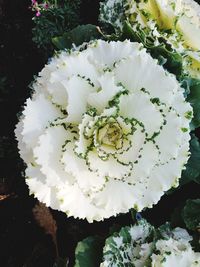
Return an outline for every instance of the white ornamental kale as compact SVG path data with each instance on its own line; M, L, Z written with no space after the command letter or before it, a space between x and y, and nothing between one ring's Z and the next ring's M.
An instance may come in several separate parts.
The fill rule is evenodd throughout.
M91 44L83 51L62 52L53 58L49 64L44 67L33 85L33 93L32 98L27 100L21 117L16 129L16 133L20 153L27 166L26 173L26 181L30 190L40 201L53 208L63 211L69 216L85 218L90 222L94 220L99 221L121 213L126 213L132 207L140 211L145 207L149 207L158 202L161 196L172 187L176 186L189 156L189 125L192 115L192 108L185 100L183 95L184 91L180 86L175 77L167 72L145 51L140 44L127 41L121 42L107 42L99 40Z
M128 20L131 24L134 30L139 32L144 29L148 29L145 33L154 39L154 44L159 45L162 41L164 37L166 43L170 44L174 50L184 55L183 58L184 69L193 77L200 78L200 6L195 1L191 0L143 0L139 1L135 0L107 0L101 4L101 9L100 20L111 24L118 29L122 29L124 20ZM116 6L120 7L117 10Z
M192 238L185 229L179 228L172 230L166 224L167 232L163 233L161 229L156 230L156 229L144 220L142 219L137 225L122 228L119 233L116 233L107 239L103 252L103 258L104 260L99 267L115 267L117 266L122 267L126 266L133 267L175 267L179 266L184 267L196 267L200 266L200 253L194 252L190 242Z
M154 243L153 244L154 228L148 223L142 219L137 225L129 227L123 227L119 233L114 233L114 235L106 239L105 245L103 251L103 261L99 267L114 267L118 266L121 267L125 266L134 267L145 267L149 266L149 258L153 251Z

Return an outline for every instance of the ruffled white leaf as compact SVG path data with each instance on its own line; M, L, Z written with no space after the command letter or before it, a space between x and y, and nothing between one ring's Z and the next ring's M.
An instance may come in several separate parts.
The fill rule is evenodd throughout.
M199 25L195 25L191 23L191 19L184 15L178 20L177 25L178 30L181 30L182 35L183 34L185 42L189 47L191 47L196 50L200 50L200 41L199 43L200 37L200 22Z
M141 157L138 157L136 161L133 165L133 167L131 175L127 178L127 182L129 182L135 184L138 182L140 182L144 184L145 185L146 184L148 180L147 178L156 164L157 164L159 156L159 154L158 150L151 140L143 145L143 148L141 152L140 153ZM145 169L144 167L145 165Z
M84 114L82 121L79 125L79 138L75 143L75 152L82 157L85 157L86 154L88 149L92 142L91 138L88 138L84 135L88 134L89 135L88 131L86 131L86 127L88 127L90 123L93 123L93 119L90 115L86 114ZM91 128L92 130L92 127Z
M181 117L178 117L178 116L175 111L171 110L171 111L167 113L166 118L165 116L166 123L161 130L159 135L155 137L155 141L158 146L160 153L160 162L166 162L173 157L176 158L178 154L179 146L181 145L183 136L182 125Z
M106 108L108 105L109 101L113 99L116 94L122 91L124 91L124 88L123 87L119 85L117 86L115 83L115 78L112 72L107 72L98 79L100 86L98 91L90 94L88 98L88 102L91 106L96 108L99 111L97 112L102 112L104 108Z
M170 104L172 101L174 95L177 91L179 87L178 83L175 78L175 77L171 75L166 73L162 67L158 65L156 60L155 60L142 49L139 54L134 56L132 55L124 60L123 60L117 64L115 69L116 81L122 83L125 87L127 89L132 92L135 92L139 90L144 89L149 93L151 98L159 98L161 102Z
M145 242L146 238L150 235L152 230L152 226L144 220L142 220L142 221L138 223L140 224L133 226L135 227L131 227L129 232L132 240L140 242Z
M60 160L63 154L62 150L62 146L67 142L73 140L73 135L69 131L65 131L64 126L57 126L55 127L51 127L46 130L44 134L40 136L38 146L33 150L35 158L36 163L40 166L42 173L49 179L45 182L50 186L55 186L59 184L65 184L72 183L74 179L70 174L64 171L64 167L61 163Z
M26 177L26 182L29 188L30 192L31 193L40 201L46 204L47 207L51 207L55 209L59 209L59 203L56 195L57 191L58 190L54 187L49 186L46 182L46 178L41 172L38 167L35 167L29 164L26 170L26 174L27 178Z
M180 116L181 120L181 128L185 128L185 130L188 129L188 134L189 136L190 126L190 121L193 116L193 110L191 106L185 99L182 92L177 92L177 93L174 97L172 106L176 108L175 109L178 115Z
M23 141L23 137L22 133L23 129L23 122L22 120L18 122L15 129L15 135L18 141L18 147L21 158L25 161L26 164L30 163L34 161L32 150L26 146L26 145Z
M115 117L117 115L118 109L116 106L112 106L114 107L105 108L101 114L101 116L97 118L103 117Z
M53 103L54 103L65 108L67 104L67 94L65 89L61 83L59 82L61 81L55 82L50 82L51 74L51 73L55 71L60 67L62 68L63 64L62 60L57 58L58 57L54 57L49 63L49 64L44 66L46 67L40 72L36 82L32 85L33 88L37 94L44 94L46 98L51 98ZM62 56L62 52L61 55L59 56Z
M179 227L176 227L172 232L173 238L178 241L181 240L186 240L184 241L188 242L192 241L192 236L190 236L188 232L184 229ZM171 237L168 235L170 234L166 235L167 238Z
M103 209L100 209L96 207L91 203L91 199L86 196L88 195L83 194L82 190L79 188L77 184L76 184L72 186L67 186L59 188L59 190L57 196L60 201L60 210L64 212L69 216L72 216L76 218L83 219L87 218L88 222L93 222L93 220L99 221L103 219L104 217L104 213Z
M96 86L98 86L97 78L99 74L94 65L89 62L89 59L90 51L86 50L81 52L81 53L76 51L76 52L69 54L67 52L63 52L62 59L62 67L59 66L56 70L51 73L50 83L59 82L61 82L66 80L73 76L76 76L85 77L86 81L88 78L92 84L93 83Z
M142 127L137 124L135 127L135 130L133 135L129 136L129 138L128 138L132 143L131 148L127 151L124 152L124 153L116 155L116 158L121 162L125 164L127 164L130 162L134 162L139 159L138 158L140 154L140 150L143 148L145 140L145 133L141 130L143 130Z
M65 148L65 152L64 152L61 160L64 165L65 169L66 172L69 173L75 177L76 181L81 189L85 192L89 192L96 191L100 190L104 185L106 181L105 177L99 175L93 171L89 169L89 167L86 163L86 161L76 155L74 151L74 147L72 142L70 142L66 144Z
M34 99L32 101L31 99L27 99L25 108L23 112L23 120L22 118L23 125L23 129L22 133L23 137L23 142L28 146L26 147L34 148L38 140L38 138L43 132L46 127L57 118L63 116L63 115L57 107L52 104L50 100L47 99L41 94Z
M87 156L88 160L89 167L100 176L107 177L108 177L108 180L111 176L113 178L120 179L129 175L131 172L132 167L131 164L129 164L125 165L119 162L118 162L111 154L107 160L104 160L99 157L97 151L96 153L95 148L93 151L89 151Z
M162 115L156 107L156 106L152 104L150 100L148 95L140 91L127 95L123 95L125 96L120 97L120 104L119 102L120 113L123 117L131 119L135 119L143 124L146 132L151 137L155 132L159 132L161 127L163 123L163 119Z
M156 243L156 248L159 254L154 254L151 256L152 262L152 267L168 267L175 266L188 267L192 267L199 266L200 264L200 253L196 252L193 251L191 245L184 240L180 241L177 241L171 238L167 240L158 240Z
M47 89L52 98L52 102L60 106L65 110L68 102L68 96L65 88L62 83L57 82L53 83L50 83L50 81L47 85Z
M86 112L87 108L87 103L88 95L96 90L95 89L87 80L77 76L72 76L68 81L66 80L62 82L67 92L68 96L68 102L67 111L68 113L67 122L72 123L80 123L81 121L82 115Z
M155 190L158 192L161 190L166 191L170 188L172 187L176 187L178 184L178 180L181 176L182 168L186 163L189 157L189 143L185 143L180 147L179 151L179 155L180 156L175 159L171 159L168 163L159 165L154 167L149 177L149 184L148 184L151 189L151 190Z
M134 204L138 202L137 198L136 191L134 187L129 185L125 182L119 180L115 180L111 178L110 178L106 184L106 185L103 190L92 195L93 202L96 206L100 208L104 208L105 212L105 218L107 218L111 216L115 216L119 213L124 213L128 212L129 208L134 206Z
M118 41L116 42L108 42L110 43L100 40L98 40L98 45L94 44L95 45L91 45L91 49L90 62L91 62L99 67L103 68L110 68L112 69L114 64L124 58L127 58L128 56L138 54L138 51L141 49L142 45L138 43L133 43L127 40L123 42Z

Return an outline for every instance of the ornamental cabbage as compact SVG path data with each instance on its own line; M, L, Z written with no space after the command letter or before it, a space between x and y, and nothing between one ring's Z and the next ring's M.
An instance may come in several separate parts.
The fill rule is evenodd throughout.
M162 229L156 229L143 219L133 226L122 228L119 233L116 233L107 239L105 245L103 252L104 252L103 261L99 267L113 267L117 266L121 267L125 266L134 267L173 267L177 266L186 267L196 267L200 266L200 253L194 251L190 243L192 238L186 230L178 227L172 230L167 223L164 227L166 231Z
M192 115L192 107L184 100L184 91L180 86L174 75L167 73L146 51L141 44L128 41L108 42L99 40L90 44L83 50L64 51L54 57L43 69L33 84L33 93L31 98L27 99L19 122L15 130L20 154L27 166L26 171L26 181L31 193L46 205L64 212L69 216L86 219L90 222L94 220L99 221L121 213L126 213L133 207L138 211L157 203L164 192L176 186L189 156L189 125Z
M123 23L126 19L130 22L134 30L140 33L141 30L146 29L146 34L152 38L153 36L155 46L156 45L162 44L163 40L175 50L183 55L183 63L185 71L195 78L200 78L200 7L194 0L143 0L139 1L133 0L115 0L117 1L108 0L101 4L101 9L100 20L111 24L118 29L122 29Z

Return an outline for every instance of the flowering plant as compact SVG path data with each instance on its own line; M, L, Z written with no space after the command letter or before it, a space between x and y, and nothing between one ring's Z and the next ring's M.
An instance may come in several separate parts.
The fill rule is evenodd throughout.
M41 12L44 10L48 9L50 6L50 5L46 0L44 3L39 3L35 0L32 0L32 11L35 11L36 13L36 17L37 17L41 16ZM51 7L53 7L53 5L51 5Z
M58 0L40 1L32 0L32 9L35 14L33 18L34 26L32 30L33 36L33 40L37 47L42 49L44 54L46 58L52 56L54 48L52 41L53 37L61 35L65 32L70 30L76 26L80 23L80 0L75 0L71 1L71 0L64 1Z

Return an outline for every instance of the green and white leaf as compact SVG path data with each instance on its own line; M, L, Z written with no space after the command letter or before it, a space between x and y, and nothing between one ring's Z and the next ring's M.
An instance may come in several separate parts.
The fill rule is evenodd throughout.
M166 71L157 61L150 56L141 44L128 41L107 42L102 40L96 40L83 47L58 53L43 69L33 84L33 97L27 100L23 113L15 131L19 144L20 154L27 165L26 176L30 192L47 205L62 211L75 218L86 219L90 222L95 220L99 221L121 213L126 213L133 207L139 211L156 204L164 193L172 187L177 186L182 171L189 157L190 124L193 112L189 103L184 100L185 92L174 76Z
M79 242L76 248L75 253L75 263L74 267L90 267L99 266L102 258L102 255L103 241L100 237L96 236L92 236L94 237L88 237L85 239Z

